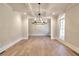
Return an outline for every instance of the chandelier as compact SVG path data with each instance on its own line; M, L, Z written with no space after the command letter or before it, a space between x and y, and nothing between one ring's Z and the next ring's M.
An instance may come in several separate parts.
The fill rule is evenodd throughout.
M31 23L34 24L47 24L47 22L43 21L46 19L43 19L42 15L41 17L40 7L41 3L38 3L39 7L38 9L39 9L37 16L38 16L38 19L34 18L36 19Z

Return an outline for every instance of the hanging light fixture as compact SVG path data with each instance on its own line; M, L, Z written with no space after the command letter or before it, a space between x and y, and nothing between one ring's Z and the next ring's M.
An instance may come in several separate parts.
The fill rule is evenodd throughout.
M39 11L38 15L40 18L41 13L40 12L40 3L38 3L39 7Z
M35 24L46 24L46 23L41 16L40 7L41 3L38 3L39 7L39 9L38 7L39 11L38 15L39 21L36 20L32 23ZM35 19L36 19L36 18L35 17Z

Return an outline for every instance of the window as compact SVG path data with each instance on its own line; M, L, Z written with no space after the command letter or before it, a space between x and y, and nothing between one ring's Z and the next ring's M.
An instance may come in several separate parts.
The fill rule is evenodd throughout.
M63 14L63 15L59 17L59 38L63 40L64 40L65 28L65 14Z

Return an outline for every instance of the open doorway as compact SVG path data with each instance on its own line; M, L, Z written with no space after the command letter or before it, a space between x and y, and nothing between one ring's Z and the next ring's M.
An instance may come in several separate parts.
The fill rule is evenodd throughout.
M36 37L40 36L43 37L47 37L51 38L51 18L45 17L42 19L47 23L43 24L41 23L35 24L37 23L34 24L33 22L35 19L39 21L38 18L30 17L28 19L28 28L29 32L28 30L28 36L31 37Z

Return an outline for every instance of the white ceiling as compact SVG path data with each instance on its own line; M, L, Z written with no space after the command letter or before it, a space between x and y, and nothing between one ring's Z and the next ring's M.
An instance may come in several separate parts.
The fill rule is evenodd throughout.
M65 12L66 10L76 4L70 3L42 3L40 4L41 16L45 17L49 16L53 16L54 13L55 15L56 16ZM7 4L10 5L13 9L14 10L19 12L23 14L26 13L28 17L29 16L33 16L37 17L39 12L39 7L38 3L11 3Z

